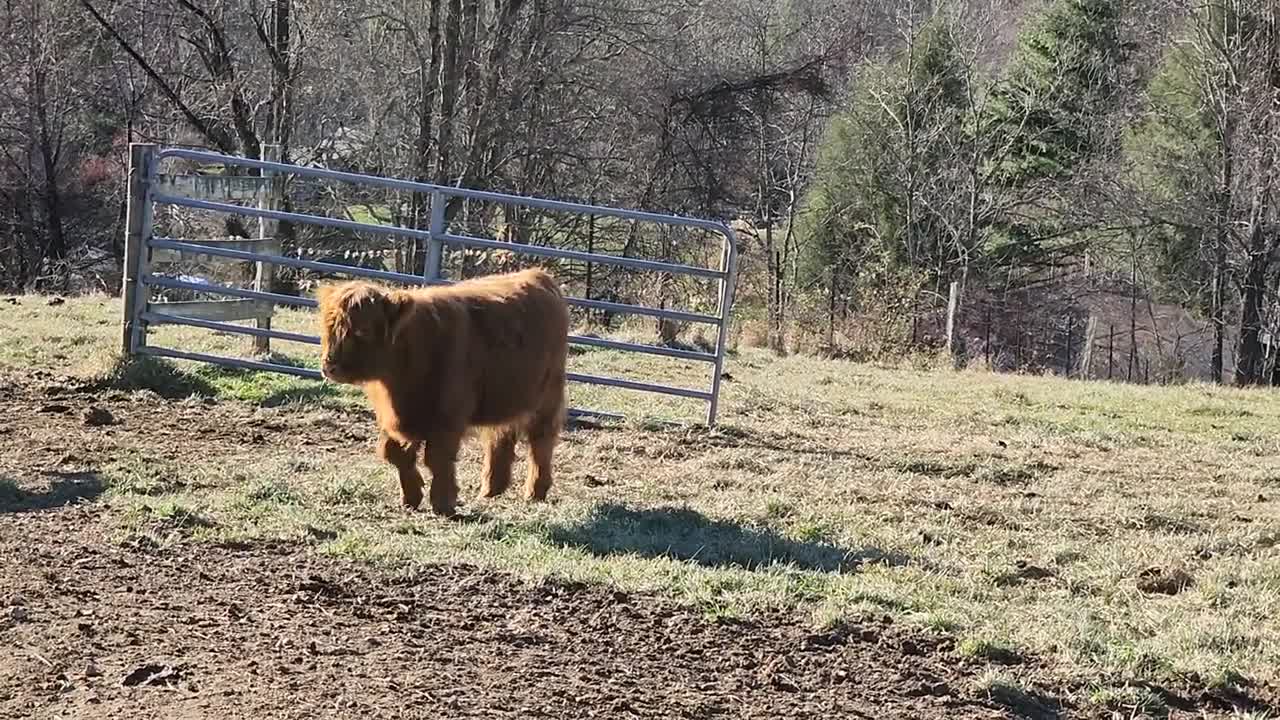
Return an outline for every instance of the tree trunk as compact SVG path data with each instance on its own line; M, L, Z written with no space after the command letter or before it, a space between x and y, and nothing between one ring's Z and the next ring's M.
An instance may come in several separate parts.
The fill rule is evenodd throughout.
M1223 382L1224 362L1225 313L1224 304L1225 251L1222 235L1226 230L1220 228L1215 243L1211 291L1211 319L1214 330L1214 340L1212 348L1211 367L1212 382L1219 384Z
M449 0L444 29L441 92L441 105L438 142L438 150L439 164L437 170L437 183L448 185L459 175L451 166L457 103L461 74L460 62L462 39L462 0Z
M1236 384L1242 386L1255 385L1263 382L1265 363L1261 334L1266 301L1266 283L1276 247L1266 228L1271 212L1275 165L1275 149L1272 137L1274 131L1273 112L1264 112L1261 127L1255 128L1255 136L1261 139L1259 174L1249 218L1250 232L1246 275L1241 294L1242 302L1237 361ZM1273 7L1267 24L1266 37L1266 65L1269 69L1267 86L1271 97L1280 96L1280 52L1280 30L1276 26L1275 8Z
M834 263L830 269L828 307L828 320L826 336L826 345L828 355L834 355L834 330L836 299L836 269Z
M469 125L479 113L483 95L481 91L481 67L482 57L481 50L484 40L484 4L476 0L464 0L463 9L462 31L465 45L465 54L463 74L463 85L468 104L467 120ZM468 137L468 142L474 142L475 137Z
M782 354L782 344L779 335L777 281L779 274L776 267L776 255L774 246L772 220L771 213L766 212L765 223L765 247L767 282L766 314L767 328L767 344L770 350L777 354Z
M1246 386L1258 384L1262 380L1263 360L1263 347L1261 341L1261 327L1265 298L1265 281L1268 262L1265 257L1251 253L1248 270L1243 288L1239 339L1237 352L1235 381L1237 385ZM1251 238L1251 248L1264 243L1262 229L1256 226L1251 235L1258 239Z
M1137 253L1134 251L1131 265L1130 342L1130 351L1127 378L1130 382L1134 381L1134 375L1137 368L1137 348L1136 315L1138 289L1137 288Z
M427 48L423 48L420 42L415 43L415 54L418 64L419 87L416 136L414 140L414 179L418 182L428 182L432 180L432 140L435 106L440 84L441 47L439 20L442 0L430 0L428 7L428 19ZM414 192L411 198L411 212L414 228L423 229L428 219L429 202L422 193ZM426 253L418 240L411 240L413 250L411 254L413 275L422 275L425 271Z

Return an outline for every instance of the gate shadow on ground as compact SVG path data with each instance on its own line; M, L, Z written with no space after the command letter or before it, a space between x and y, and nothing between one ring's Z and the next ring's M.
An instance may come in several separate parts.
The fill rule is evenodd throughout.
M115 390L128 391L149 390L166 399L183 399L194 396L213 397L217 391L209 381L193 373L182 370L166 360L152 357L138 357L118 364L96 388L102 390Z
M259 402L261 406L270 408L296 404L321 404L341 398L341 394L337 386L331 383L323 383L319 381L311 381L313 384L288 388L273 392L268 395Z
M7 477L0 477L0 514L11 513L32 512L56 508L69 504L94 500L104 492L105 486L96 472L84 472L82 473L49 473L53 478L47 490L35 491L23 487L16 481Z
M247 379L259 375L262 371L214 365L203 365L196 371L184 370L166 359L144 356L120 363L92 389L101 390L136 391L148 390L170 401L192 397L216 397L220 391L212 382L219 379ZM257 403L265 407L275 407L297 403L308 404L340 399L341 392L335 384L312 381L305 384L280 389L269 393ZM306 368L304 361L281 355L273 355L269 361L289 367Z
M650 558L666 558L692 562L707 567L734 567L752 570L780 564L817 572L840 572L853 570L867 563L903 564L906 558L873 548L850 550L825 540L794 540L766 527L753 527L730 521L712 519L692 509L669 507L637 510L614 502L596 505L583 522L549 527L548 537L554 544L581 549L597 556L632 554Z

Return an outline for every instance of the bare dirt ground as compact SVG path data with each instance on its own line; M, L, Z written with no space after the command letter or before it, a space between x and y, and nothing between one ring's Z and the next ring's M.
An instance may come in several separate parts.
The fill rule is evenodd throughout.
M140 552L95 541L95 511L46 510L7 517L3 550L7 558L26 555L26 562L6 562L3 577L9 612L0 659L0 703L6 717L188 718L439 717L1003 717L1003 713L953 687L965 685L965 671L949 668L945 653L935 647L909 646L889 628L861 628L854 634L813 635L771 618L744 625L714 624L650 600L555 584L531 585L462 568L436 568L394 580L348 565L310 558L285 548L185 548L177 552Z
M653 717L988 718L1093 714L1062 707L1049 697L999 697L979 681L988 668L957 655L948 641L909 633L883 618L821 634L788 615L761 616L744 623L715 620L664 601L596 587L530 582L460 566L432 566L404 574L317 555L309 548L285 544L238 546L185 543L163 548L113 539L110 501L96 470L117 454L139 447L179 459L245 447L350 446L352 452L368 452L369 423L353 418L336 430L331 420L302 410L263 420L253 408L233 403L166 400L152 394L99 390L48 375L21 380L0 378L0 477L9 480L0 503L0 718L402 718ZM1213 710L1219 703L1209 696L1184 705L1188 718Z

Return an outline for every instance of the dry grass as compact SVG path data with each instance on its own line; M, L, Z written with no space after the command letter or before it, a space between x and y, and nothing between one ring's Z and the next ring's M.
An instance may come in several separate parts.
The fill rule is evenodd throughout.
M1096 684L1095 701L1145 703L1125 681L1280 682L1280 406L1275 393L1195 386L1150 388L979 373L863 366L745 351L730 361L720 429L658 424L642 418L700 416L698 403L654 403L649 396L575 389L575 403L624 410L639 418L620 429L570 433L558 457L559 478L550 504L532 507L512 499L468 507L472 522L451 523L397 512L393 476L370 454L323 451L294 456L239 455L171 466L142 454L120 458L105 472L126 532L148 534L158 541L280 538L313 544L321 551L398 565L457 560L538 577L549 574L672 595L719 615L742 615L761 607L795 607L828 624L873 612L955 635L962 651L1008 665L1000 677L1031 671L1016 663L1026 654L1041 656L1059 679ZM51 309L34 297L0 315L0 363L97 376L111 371L117 334L115 301L84 298ZM218 394L292 411L292 402L339 406L360 400L316 383L206 369L165 375ZM702 384L705 367L586 351L574 356L575 369ZM173 346L241 351L248 341L167 330ZM1164 595L1151 580L1177 572L1191 578ZM476 451L470 446L461 472L474 484ZM297 313L284 323L302 327L308 318ZM294 359L310 363L313 350L303 350Z

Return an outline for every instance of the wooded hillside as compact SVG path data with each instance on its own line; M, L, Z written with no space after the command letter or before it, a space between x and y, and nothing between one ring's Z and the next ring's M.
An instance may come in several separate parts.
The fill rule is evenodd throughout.
M696 215L735 223L745 244L736 310L742 338L784 351L888 358L949 345L960 361L1152 382L1199 378L1269 384L1276 362L1271 337L1279 321L1280 11L1271 0L1142 0L1027 0L930 2L773 0L20 0L0 11L0 284L11 290L117 290L123 231L123 177L129 142L192 145L255 158L271 144L285 161L518 193ZM715 248L602 222L458 205L449 215L473 234L663 259L701 257ZM289 192L288 208L410 226L426 225L425 197L298 185ZM422 262L412 248L328 231L281 226L287 251L406 268ZM681 305L697 304L700 289L602 269L562 268L580 294ZM194 217L161 217L170 228L244 234L238 222L212 229ZM457 270L478 273L484 261L462 257ZM306 280L283 273L281 291L294 291ZM944 309L955 300L955 328L948 334Z

